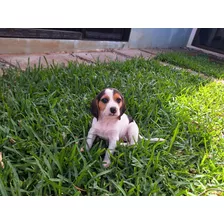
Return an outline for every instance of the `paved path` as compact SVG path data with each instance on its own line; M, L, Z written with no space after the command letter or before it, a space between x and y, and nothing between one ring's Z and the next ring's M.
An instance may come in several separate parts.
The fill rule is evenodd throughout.
M93 64L99 62L97 61L104 62L108 62L117 60L122 61L128 60L134 57L143 57L147 59L151 59L159 54L163 52L174 51L179 51L189 52L189 49L180 48L178 49L153 49L145 48L143 49L116 49L88 51L79 51L71 53L57 53L41 54L19 55L7 54L9 55L4 54L0 55L0 76L2 76L4 69L11 67L19 67L24 70L30 65L32 67L37 66L40 64L44 67L53 63L58 64L62 64L66 65L70 61L79 62L77 63ZM171 67L177 70L183 70L199 75L204 78L210 78L214 81L221 82L224 84L224 80L218 80L214 78L209 77L204 74L193 71L189 69L181 68L182 67L172 65L164 62L160 62L161 65ZM190 50L192 55L200 53L198 51Z
M29 64L32 68L35 64L37 66L40 64L45 67L48 64L56 63L55 64L66 64L70 61L74 61L80 63L92 64L98 61L103 62L108 62L117 60L120 61L124 61L134 57L139 57L141 56L145 58L150 59L154 57L159 53L163 52L172 51L169 49L113 49L109 50L105 50L85 51L79 51L71 53L60 53L40 54L20 55L16 55L8 54L0 55L0 70L8 67L19 67L24 70Z

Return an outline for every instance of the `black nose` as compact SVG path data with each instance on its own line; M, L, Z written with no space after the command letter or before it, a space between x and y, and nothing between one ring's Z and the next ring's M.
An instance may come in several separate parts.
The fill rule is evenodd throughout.
M110 110L110 112L114 114L115 112L116 114L116 110L117 111L115 107L111 107Z

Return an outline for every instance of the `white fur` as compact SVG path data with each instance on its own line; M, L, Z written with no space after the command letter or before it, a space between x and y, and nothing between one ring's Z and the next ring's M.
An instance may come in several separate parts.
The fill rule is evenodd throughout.
M99 119L93 118L92 125L92 126L89 131L87 139L87 149L91 148L94 141L97 136L105 140L109 141L109 146L108 148L110 152L106 152L104 160L104 165L105 167L109 166L110 162L110 153L113 154L116 147L117 141L122 140L128 141L128 144L131 145L136 144L134 143L138 141L139 129L137 125L134 121L130 123L128 118L126 114L123 114L120 120L118 120L117 116L109 116L101 117L101 119Z
M110 99L105 108L103 112L101 112L98 118L93 117L92 125L88 133L87 139L86 150L90 150L92 146L94 141L97 136L109 142L109 147L108 145L109 152L107 151L104 158L104 167L108 167L110 164L110 153L113 154L115 150L118 141L121 140L127 141L127 143L123 143L123 145L134 145L138 140L138 138L144 138L139 135L139 129L135 121L129 122L128 116L124 113L119 120L118 118L120 115L120 109L117 102L113 98L113 90L109 89L106 89L105 94L109 96ZM115 114L111 114L110 109L112 107L114 107L118 110ZM158 141L162 141L165 139L153 138L155 139L149 139L153 142Z

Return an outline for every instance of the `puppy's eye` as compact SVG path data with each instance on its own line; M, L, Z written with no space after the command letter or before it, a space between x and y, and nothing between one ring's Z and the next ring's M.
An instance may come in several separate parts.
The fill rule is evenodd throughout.
M109 100L106 98L104 98L100 100L105 104L108 103Z
M117 103L120 103L121 101L120 97L119 99L118 97L116 100Z

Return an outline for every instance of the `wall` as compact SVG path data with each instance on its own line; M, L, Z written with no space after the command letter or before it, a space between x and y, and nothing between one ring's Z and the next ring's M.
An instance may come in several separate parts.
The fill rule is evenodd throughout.
M128 47L133 48L173 48L186 47L187 43L188 40L192 29L190 28L138 28L132 28L129 40Z
M129 42L102 41L68 40L33 39L19 38L0 38L0 54L23 54L40 53L63 52L74 52L78 50L90 50L115 48L166 48L185 47L186 45L192 29L178 28L156 28L133 28L130 35Z
M70 53L81 50L81 51L90 50L102 49L119 48L123 48L127 47L127 42L104 41L96 41L74 40L66 40L44 39L39 39L17 38L0 38L0 54L24 54L43 53L62 52L66 52Z

